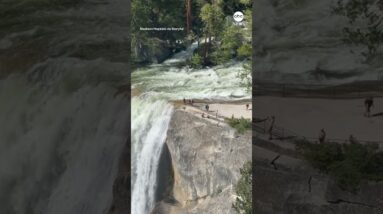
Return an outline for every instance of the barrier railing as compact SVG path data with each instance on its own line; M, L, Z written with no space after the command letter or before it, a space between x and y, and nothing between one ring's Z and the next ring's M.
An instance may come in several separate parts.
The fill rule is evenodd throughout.
M276 126L274 125L271 133L273 138L281 140L301 139L309 141L313 143L317 143L319 142L318 138L300 135L293 131L282 127ZM253 122L253 130L258 133L265 134L269 134L268 129L270 127L267 127L266 120L262 120L258 119ZM350 141L349 139L330 138L326 138L326 141L328 142L341 143L339 144L351 142ZM372 143L376 143L380 145L378 146L383 146L383 141L375 141L359 139L355 139L357 142L365 144Z
M358 82L338 85L322 84L296 84L265 82L256 82L253 89L253 96L260 96L269 95L287 97L291 96L294 97L312 97L335 98L361 98L369 96L376 96L378 97L383 96L383 81L366 81L362 82Z

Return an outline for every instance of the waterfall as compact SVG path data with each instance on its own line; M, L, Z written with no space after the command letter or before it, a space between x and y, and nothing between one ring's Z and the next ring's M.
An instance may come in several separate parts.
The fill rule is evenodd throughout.
M133 117L132 124L132 134L135 151L139 151L141 152L132 156L133 160L134 172L132 183L132 214L145 214L150 212L154 206L155 200L155 191L157 188L157 178L160 156L166 137L168 127L171 117L172 111L172 107L164 101L146 102L140 102L136 97L132 101L132 113ZM136 117L133 115L138 115L142 117ZM139 149L136 147L142 147Z

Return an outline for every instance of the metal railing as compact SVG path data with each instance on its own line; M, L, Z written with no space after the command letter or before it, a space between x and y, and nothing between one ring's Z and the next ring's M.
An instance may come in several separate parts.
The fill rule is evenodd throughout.
M320 139L313 137L309 137L297 134L297 133L291 130L282 127L276 126L274 125L271 133L273 138L275 139L282 140L297 140L301 139L302 140L306 140L313 143L318 143ZM266 120L258 120L260 119L253 121L253 131L254 131L261 134L269 134L268 129L270 127L267 127ZM326 138L326 141L329 142L339 143L341 144L350 142L350 140L348 139L332 138ZM363 144L376 143L381 147L383 146L383 141L378 141L364 140L356 139L356 141Z
M383 96L383 81L364 81L362 82L357 82L345 84L338 85L322 84L296 84L265 82L256 82L253 89L253 96L263 96L267 95L287 97L308 97L331 98L363 98L369 96L374 96L379 97Z
M297 138L301 137L296 133L295 132L282 127L276 126L274 124L272 131L272 136L275 138L282 140ZM266 120L260 120L253 122L253 130L259 133L265 134L269 134L268 129L269 128L267 125Z

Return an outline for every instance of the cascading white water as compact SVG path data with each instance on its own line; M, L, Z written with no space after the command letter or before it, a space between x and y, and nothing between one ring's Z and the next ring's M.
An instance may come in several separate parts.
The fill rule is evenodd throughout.
M142 151L139 153L134 155L133 165L137 166L135 169L134 184L132 198L132 213L149 213L155 201L155 192L157 185L157 172L161 151L162 153L163 144L166 138L167 131L171 116L172 111L172 107L164 101L147 102L137 101L138 98L134 98L132 104L132 112L135 115L144 116L144 118L140 118L134 117L132 125L132 129L135 151ZM142 147L139 149L136 147Z
M256 35L254 39L257 55L254 64L256 72L255 75L258 80L267 80L275 82L312 83L336 84L364 80L383 80L382 60L380 54L376 59L366 63L364 57L360 54L366 50L366 46L347 44L343 42L344 36L343 29L349 25L347 18L333 13L333 8L337 5L338 0L306 0L302 1L284 0L275 1L265 0L254 1L256 18L254 21L255 25L254 31Z
M89 61L84 61L73 59L55 59L42 64L26 74L14 75L0 81L0 213L11 214L37 213L42 214L103 214L108 212L111 203L113 182L117 173L119 160L122 149L127 140L129 123L129 100L122 95L115 95L116 91L112 82L103 77L104 72L108 75L118 75L107 69L115 66L101 60Z
M132 186L132 214L149 214L155 205L156 200L155 196L155 192L157 188L157 178L160 156L166 137L169 122L171 118L172 108L168 101L170 100L193 99L214 98L227 100L229 99L250 98L250 92L241 85L241 80L237 78L238 71L243 69L243 64L239 62L232 62L222 66L197 70L186 67L179 67L177 64L184 61L190 57L197 44L195 43L185 51L179 53L170 59L161 64L158 64L137 70L132 75L132 87L142 93L139 96L132 99L132 176L131 184Z

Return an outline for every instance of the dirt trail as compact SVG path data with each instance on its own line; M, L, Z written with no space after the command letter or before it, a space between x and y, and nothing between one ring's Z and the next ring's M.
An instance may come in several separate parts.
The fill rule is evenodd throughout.
M292 131L302 136L309 138L317 138L319 134L319 130L324 128L326 132L326 138L337 139L348 139L351 134L357 139L363 141L374 141L379 142L383 141L383 133L380 128L383 127L383 98L375 98L374 108L372 110L371 115L376 115L368 118L363 115L365 111L364 103L364 99L341 99L337 100L333 99L290 98L286 98L263 96L265 97L257 97L257 104L255 107L255 118L265 118L272 115L276 116L276 125Z

